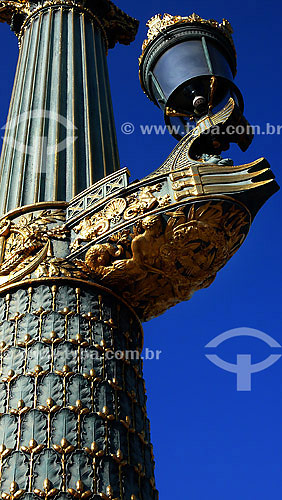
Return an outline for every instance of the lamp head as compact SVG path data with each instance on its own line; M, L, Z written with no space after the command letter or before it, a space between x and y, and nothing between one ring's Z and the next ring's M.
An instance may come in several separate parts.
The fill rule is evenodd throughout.
M142 87L147 96L159 107L164 111L166 125L171 125L171 117L179 117L183 123L187 120L197 121L217 108L222 107L231 96L234 100L239 109L243 112L243 97L233 81L236 73L236 53L232 38L232 29L228 21L224 19L221 24L213 20L206 20L195 14L188 17L172 16L168 14L154 16L147 24L149 28L147 40L143 43L139 74ZM176 132L172 134L179 139Z

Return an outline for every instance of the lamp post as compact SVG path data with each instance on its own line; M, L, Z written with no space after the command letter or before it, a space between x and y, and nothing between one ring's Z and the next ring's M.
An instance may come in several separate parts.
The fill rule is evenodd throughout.
M4 498L28 497L31 493L40 497L136 500L156 500L158 496L154 478L154 467L141 358L143 339L141 322L157 316L212 282L216 274L240 247L259 208L278 188L267 162L263 158L247 165L235 166L223 160L219 154L235 141L245 151L253 136L243 115L243 99L233 81L236 70L235 53L228 22L218 23L193 15L188 17L156 16L149 22L148 40L144 44L140 64L141 83L149 98L163 110L168 127L175 118L185 130L188 120L195 122L193 130L185 134L162 166L140 181L129 184L129 172L119 167L105 53L118 42L127 44L134 40L138 24L108 0L81 3L71 0L58 0L41 3L16 2L3 0L0 5L0 19L9 23L19 38L20 51L1 159L0 180L2 217L0 221L0 294L1 330L8 332L1 360L3 386L6 392L0 426L10 430L3 433L2 447L10 451L1 460L1 491ZM17 419L19 404L23 400L26 405L24 414ZM40 367L40 377L29 376L35 365ZM232 136L225 133L228 126L236 127ZM243 127L243 135L236 131L237 125Z

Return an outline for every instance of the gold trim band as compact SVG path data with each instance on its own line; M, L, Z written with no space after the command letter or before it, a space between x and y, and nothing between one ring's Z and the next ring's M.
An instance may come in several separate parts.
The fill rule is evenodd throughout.
M43 202L38 202L34 204L25 205L12 210L0 216L0 223L2 219L11 218L13 218L29 212L46 209L51 208L49 209L58 208L67 209L69 204L68 202L62 201L45 201Z
M96 22L100 29L103 35L106 45L106 53L108 52L109 44L107 35L105 30L100 20L93 14L91 10L85 7L80 3L76 3L71 0L58 0L52 1L48 0L34 10L30 11L27 17L23 23L20 33L18 35L19 44L21 43L21 39L25 31L30 20L39 13L39 12L48 8L60 8L75 9L82 13L87 15Z
M119 297L116 293L104 286L97 283L76 278L62 277L46 277L44 278L40 278L28 280L23 280L16 283L10 284L5 287L1 288L0 294L4 293L9 290L13 289L17 289L21 287L29 287L35 284L41 284L43 281L47 285L49 284L45 282L53 283L51 282L60 282L60 285L67 283L81 284L89 287L96 288L105 292L117 299L121 302L132 312L136 319L140 327L142 336L142 348L143 350L144 338L144 333L142 324L138 316L135 311L123 298Z
M198 25L205 25L210 26L217 29L228 38L234 50L236 57L236 52L234 44L232 37L233 31L232 27L228 20L224 18L221 23L220 23L213 19L205 19L198 15L194 13L189 16L182 17L180 16L175 16L165 13L164 15L158 14L149 19L146 25L149 28L147 33L147 37L144 41L142 45L142 52L139 58L139 66L142 61L147 48L150 44L159 34L163 32L172 25L189 23L190 24L198 23Z

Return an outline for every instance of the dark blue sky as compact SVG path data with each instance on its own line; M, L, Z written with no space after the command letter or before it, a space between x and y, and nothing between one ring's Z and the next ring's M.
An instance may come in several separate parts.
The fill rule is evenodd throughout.
M227 330L240 327L256 328L268 334L282 344L281 321L281 193L271 198L257 216L246 241L209 288L199 292L189 301L178 306L144 326L146 347L162 350L160 361L145 361L145 376L148 394L148 413L150 418L156 463L156 478L161 500L185 499L190 500L280 500L282 492L281 470L282 464L282 360L265 371L252 375L252 392L236 392L236 376L218 369L206 359L204 346L214 337ZM140 129L141 124L163 124L162 112L149 101L140 88L138 77L138 58L146 31L145 23L153 14L166 12L176 15L189 15L194 11L205 18L228 19L234 28L234 36L238 57L238 73L236 80L245 100L245 115L250 122L265 128L267 121L275 126L282 124L281 107L282 46L281 37L281 20L282 10L280 0L235 2L200 0L196 2L145 0L141 2L119 0L118 6L141 21L137 40L129 47L119 46L109 54L110 74L121 162L121 166L128 166L133 178L142 178L160 165L177 142L168 135L142 135ZM282 134L256 136L249 150L244 154L234 145L228 154L237 165L265 156L270 163L281 186ZM2 47L0 89L1 94L0 121L1 126L5 124L17 57L17 40L6 25L1 25L0 38ZM259 340L242 338L228 341L218 349L218 354L229 362L235 362L237 354L252 353L252 362L258 362L270 354L272 350ZM121 133L121 124L131 121L135 126L135 133L127 136Z

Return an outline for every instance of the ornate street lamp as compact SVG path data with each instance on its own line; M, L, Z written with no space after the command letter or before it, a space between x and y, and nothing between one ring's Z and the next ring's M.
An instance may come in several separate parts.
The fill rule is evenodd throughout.
M243 101L241 93L233 81L236 74L236 53L231 35L232 29L228 21L224 19L221 24L213 20L205 21L195 14L186 18L165 14L163 18L156 16L149 21L148 39L143 43L143 52L140 58L140 78L142 86L150 99L164 111L166 120L168 116L174 115L187 116L191 119L197 120L206 114L214 112L216 108L220 109L229 97L233 97L241 111L243 111Z
M134 40L138 24L108 0L88 1L60 0L37 2L3 0L0 4L0 20L8 22L19 38L20 51L0 164L0 303L1 363L0 472L2 497L9 499L38 497L60 499L157 500L152 449L141 360L143 341L142 322L161 314L170 307L191 297L194 292L212 283L217 273L241 246L257 211L278 188L265 158L239 167L219 155L235 141L244 151L251 142L252 132L243 115L243 98L233 81L236 71L236 58L229 23L203 19L194 14L188 17L156 16L149 22L149 31L140 61L140 79L147 96L164 111L166 124L172 126L177 118L186 132L182 138L181 129L171 131L180 141L164 163L147 177L130 184L128 170L119 166L106 59L107 50L118 42L128 44ZM187 124L194 122L194 129L187 132Z

